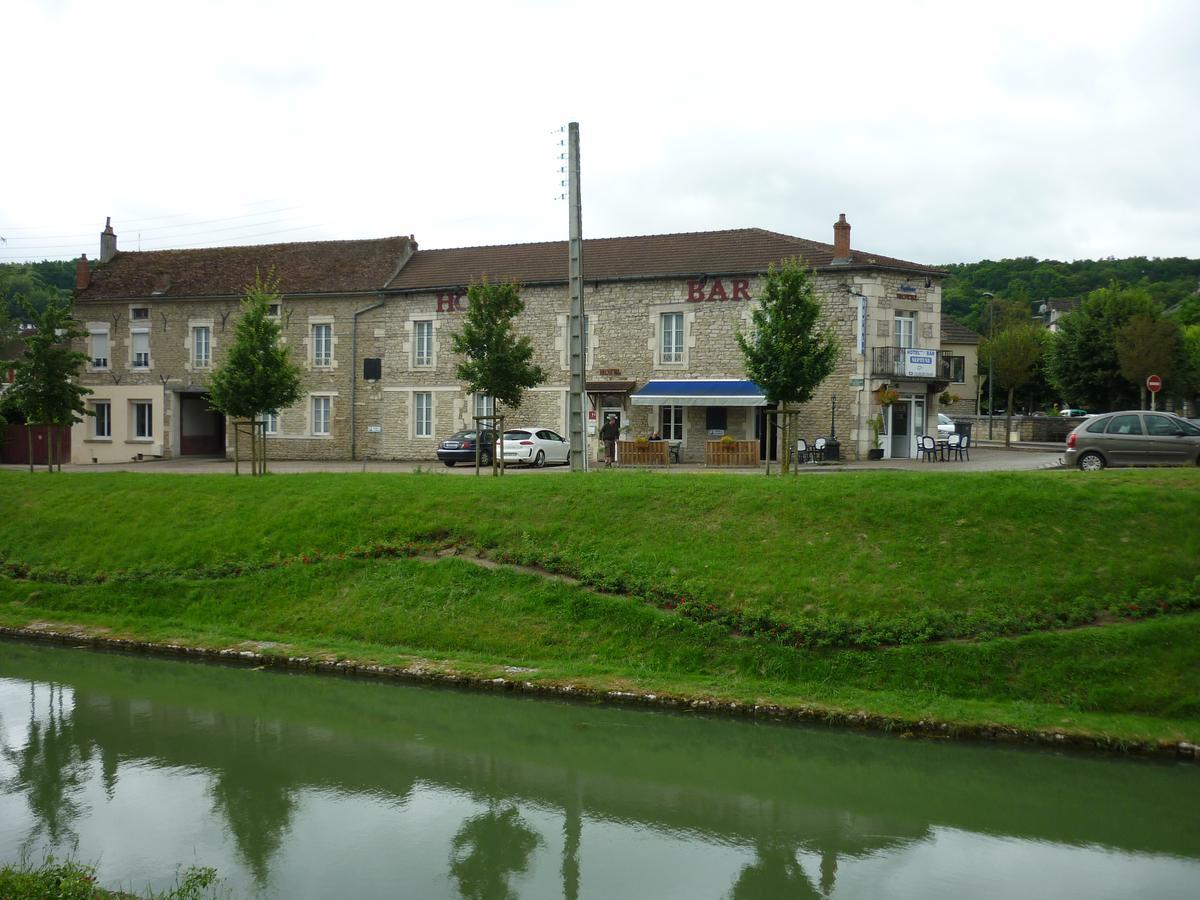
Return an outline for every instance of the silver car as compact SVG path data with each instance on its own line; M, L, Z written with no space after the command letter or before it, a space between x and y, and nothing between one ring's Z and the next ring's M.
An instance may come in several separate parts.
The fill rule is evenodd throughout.
M1200 465L1200 427L1171 413L1134 410L1111 413L1094 417L1080 424L1068 435L1065 459L1068 466L1075 466L1086 471L1099 471L1107 466L1182 465Z

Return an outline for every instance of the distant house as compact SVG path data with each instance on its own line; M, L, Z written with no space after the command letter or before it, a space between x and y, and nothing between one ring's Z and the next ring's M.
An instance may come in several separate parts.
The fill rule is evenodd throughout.
M941 319L941 344L943 353L948 357L951 376L948 391L959 398L948 407L941 407L943 411L952 417L956 414L967 415L979 414L979 392L982 380L978 370L978 349L982 336L943 313Z

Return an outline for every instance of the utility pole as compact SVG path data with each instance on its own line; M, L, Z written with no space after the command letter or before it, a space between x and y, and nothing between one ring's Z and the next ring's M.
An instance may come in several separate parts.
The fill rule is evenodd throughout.
M570 464L572 471L586 471L588 467L586 431L586 376L585 315L583 291L583 262L579 143L579 127L577 121L568 124L569 257L570 330L569 362L570 372L568 427L570 446Z
M989 397L988 432L989 441L993 439L994 395L993 378L993 350L989 346L988 363L988 393ZM994 293L984 291L980 295L989 299L989 329L988 338L989 342L994 338Z

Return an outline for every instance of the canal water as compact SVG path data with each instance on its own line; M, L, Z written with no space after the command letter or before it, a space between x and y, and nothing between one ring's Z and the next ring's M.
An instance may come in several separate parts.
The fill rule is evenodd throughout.
M5 642L0 644L0 861L41 860L50 852L95 864L102 884L136 890L169 888L180 866L214 866L233 896L308 897L521 898L1179 898L1200 896L1200 766L943 743L662 712L630 710Z

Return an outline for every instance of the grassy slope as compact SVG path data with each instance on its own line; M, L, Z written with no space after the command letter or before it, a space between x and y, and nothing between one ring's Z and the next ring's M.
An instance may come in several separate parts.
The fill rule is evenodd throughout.
M995 605L1032 608L1096 589L1127 593L1200 572L1196 472L1117 472L1090 479L1071 473L957 476L872 473L778 481L740 477L556 476L491 480L426 476L287 476L262 480L105 474L49 479L0 472L0 555L38 567L79 571L128 569L179 570L232 561L247 565L298 552L338 553L360 544L446 532L494 551L542 559L596 581L685 590L714 603L740 602L798 620L817 608L891 614L917 599L957 611ZM147 580L82 586L0 581L0 620L15 624L37 618L113 627L140 636L222 645L243 640L284 640L300 652L330 651L388 662L409 654L453 661L457 668L484 671L489 664L536 666L534 678L587 680L605 685L870 710L906 718L1099 731L1125 738L1198 738L1200 726L1200 617L1195 614L1106 627L976 642L950 642L874 650L798 651L658 610L633 598L599 596L574 586L515 571L485 571L460 560L327 560L316 565L287 567L222 579L156 576Z

